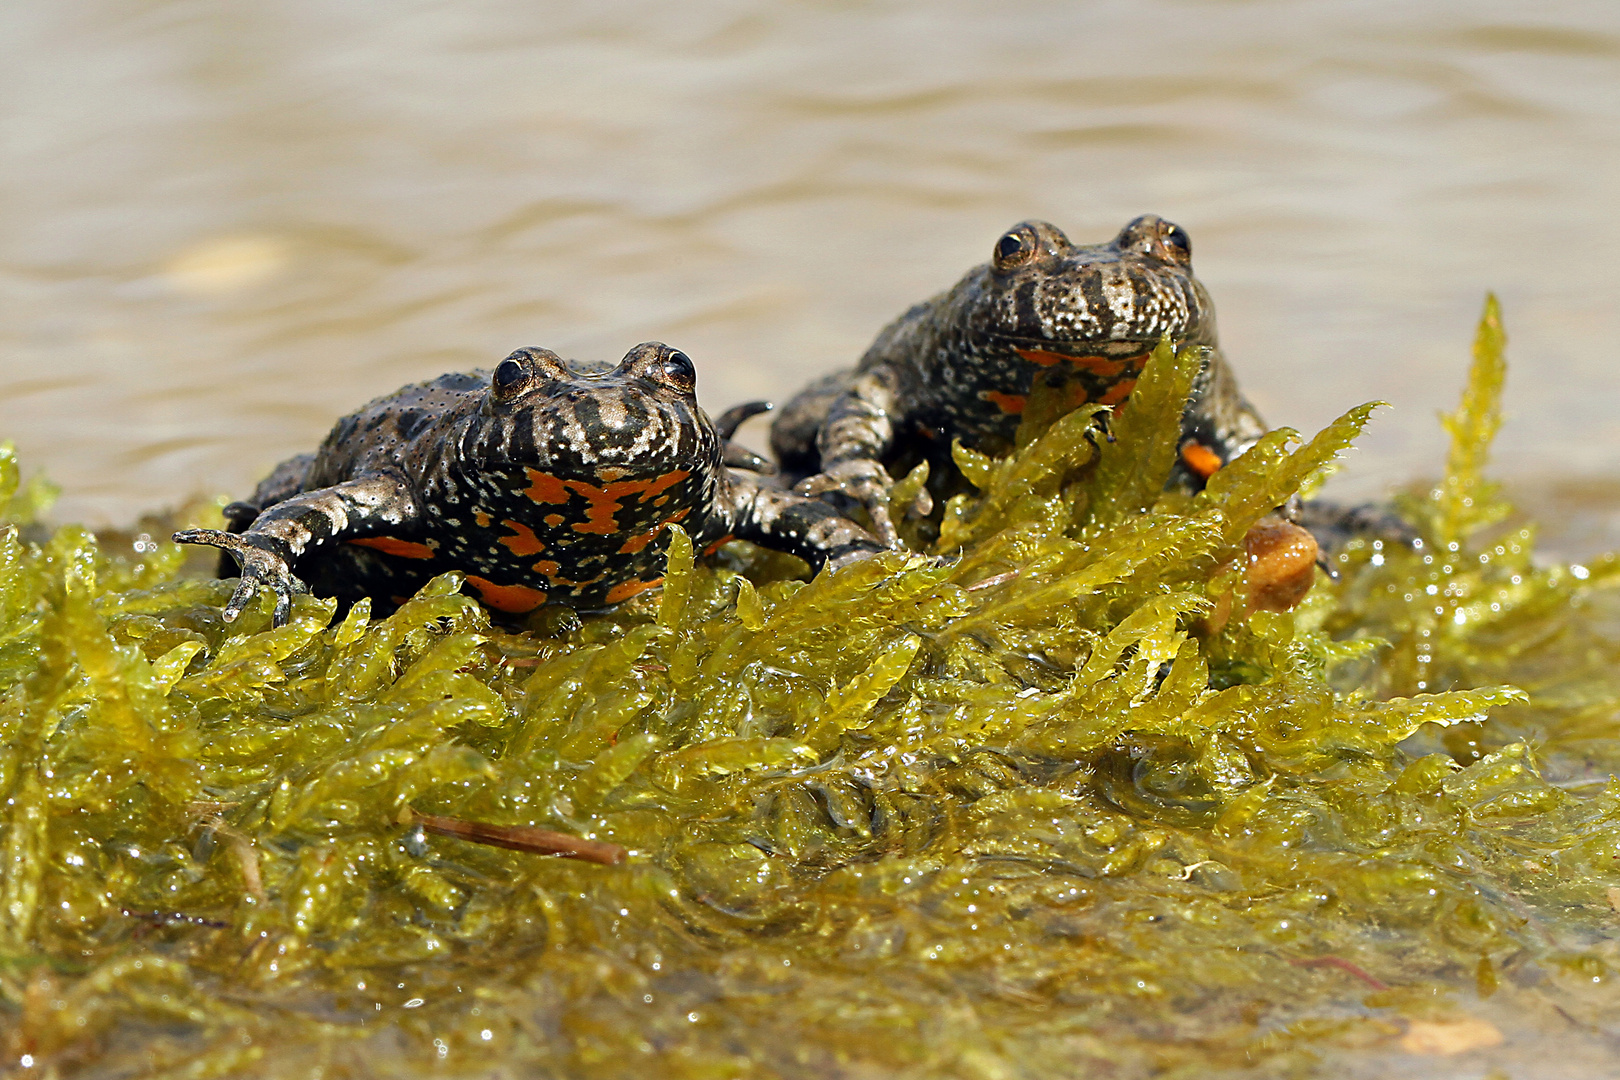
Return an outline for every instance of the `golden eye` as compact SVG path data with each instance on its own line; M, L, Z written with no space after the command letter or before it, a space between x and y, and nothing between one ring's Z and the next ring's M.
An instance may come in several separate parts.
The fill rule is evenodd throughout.
M1007 269L1020 264L1028 259L1035 251L1035 241L1026 229L1016 229L1002 236L995 246L993 257L993 263L997 269Z

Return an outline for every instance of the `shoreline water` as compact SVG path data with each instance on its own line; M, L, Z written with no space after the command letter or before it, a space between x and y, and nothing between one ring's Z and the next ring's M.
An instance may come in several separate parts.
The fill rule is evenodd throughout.
M1431 417L1451 402L1455 356L1485 289L1496 288L1514 319L1509 421L1496 455L1510 473L1612 475L1620 468L1620 437L1609 416L1620 382L1605 345L1620 336L1620 218L1610 184L1620 160L1620 16L1602 0L1401 5L1319 0L1275 4L1159 0L1130 4L729 4L528 7L499 2L381 14L332 0L161 5L135 12L115 0L73 0L0 11L7 156L0 184L0 429L66 490L63 519L112 524L198 494L243 494L279 460L315 446L337 416L408 381L490 364L519 345L544 345L584 359L615 359L637 340L664 339L693 355L706 408L789 395L813 375L852 363L886 321L960 277L1014 221L1043 216L1080 241L1103 241L1137 213L1157 212L1187 229L1239 380L1270 422L1315 431L1345 402L1391 399L1348 470L1373 486L1408 481L1442 453Z

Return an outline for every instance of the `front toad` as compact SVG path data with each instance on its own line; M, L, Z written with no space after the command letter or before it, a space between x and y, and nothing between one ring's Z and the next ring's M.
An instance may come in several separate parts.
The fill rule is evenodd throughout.
M1240 394L1216 343L1213 305L1191 270L1190 242L1182 228L1149 214L1133 220L1110 243L1076 246L1056 226L1034 220L1017 225L998 240L990 263L974 268L951 290L912 308L883 330L854 369L823 378L790 401L772 428L771 445L786 474L811 478L798 488L806 494L837 491L864 504L881 539L897 544L888 508L891 468L930 459L936 481L948 470L952 440L995 454L1010 447L1037 377L1052 385L1069 409L1089 401L1115 406L1129 395L1154 345L1163 337L1210 350L1184 421L1176 480L1193 488L1265 433L1265 425Z
M242 580L224 611L233 621L262 585L276 592L275 623L286 622L293 593L307 591L294 569L318 592L348 602L369 596L388 603L408 596L435 574L459 569L487 607L518 615L555 601L590 610L616 604L661 582L668 526L679 523L703 552L736 537L801 556L815 568L881 550L873 538L823 503L767 486L728 468L728 438L696 404L693 364L684 353L657 342L638 345L612 370L573 367L546 349L519 349L490 372L446 375L378 399L339 421L318 451L283 462L250 500L227 508L231 531L185 530L174 540L220 547L240 564Z

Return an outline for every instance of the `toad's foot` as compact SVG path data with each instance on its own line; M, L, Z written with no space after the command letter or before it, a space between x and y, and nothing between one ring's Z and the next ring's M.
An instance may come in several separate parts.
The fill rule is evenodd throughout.
M796 493L810 497L836 492L852 498L864 506L871 520L872 532L887 548L898 549L902 547L889 511L889 494L895 482L880 462L870 458L853 458L831 463L821 472L802 481L794 488Z
M214 546L230 554L241 568L241 580L223 611L223 619L233 623L262 587L271 589L277 595L272 620L276 628L285 625L290 615L292 595L308 593L308 587L291 572L285 545L274 538L259 536L251 537L214 530L194 529L175 532L173 542Z

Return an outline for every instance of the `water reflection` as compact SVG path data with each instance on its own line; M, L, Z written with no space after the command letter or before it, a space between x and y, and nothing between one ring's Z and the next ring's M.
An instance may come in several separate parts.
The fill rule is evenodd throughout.
M1345 2L889 3L473 4L358 5L318 0L143 3L75 0L0 9L0 77L8 150L0 179L0 431L68 489L61 516L115 522L198 491L243 493L275 459L312 447L336 415L407 380L483 363L531 342L583 357L614 358L639 339L667 338L697 357L707 405L789 393L812 373L851 362L883 322L984 259L1000 230L1023 217L1048 216L1081 242L1105 239L1135 213L1154 211L1186 225L1246 388L1272 421L1309 428L1372 396L1398 405L1372 431L1350 474L1371 486L1439 461L1434 411L1453 402L1483 290L1501 291L1514 344L1511 416L1497 457L1510 471L1614 472L1620 432L1609 419L1620 377L1605 348L1620 329L1620 217L1611 194L1620 154L1620 10L1605 2L1396 5Z

